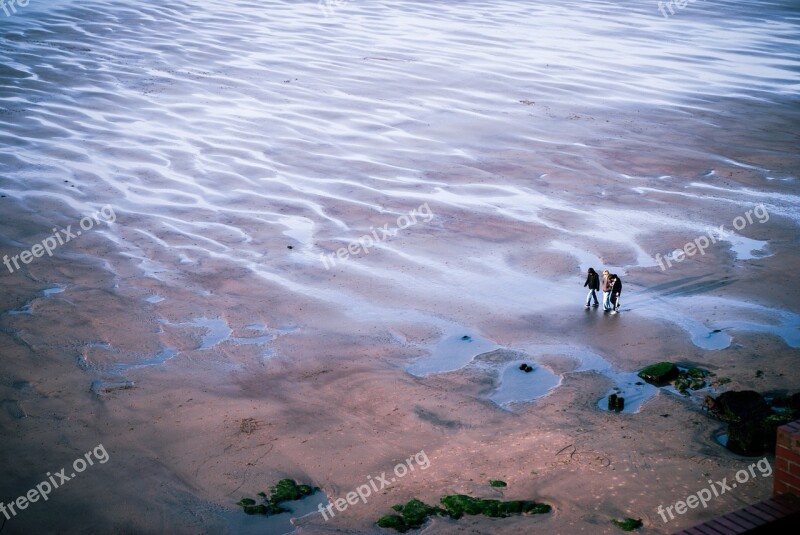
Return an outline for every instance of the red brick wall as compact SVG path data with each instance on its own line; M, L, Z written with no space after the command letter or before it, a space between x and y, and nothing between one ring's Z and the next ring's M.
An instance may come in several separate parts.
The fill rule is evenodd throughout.
M800 419L791 423L778 427L777 436L773 497L789 493L800 496Z

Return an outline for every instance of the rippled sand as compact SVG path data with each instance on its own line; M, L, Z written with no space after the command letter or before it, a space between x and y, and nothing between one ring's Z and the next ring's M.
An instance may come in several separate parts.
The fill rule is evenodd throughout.
M105 444L111 458L6 522L5 533L263 533L266 526L236 510L235 502L287 477L314 483L335 499L422 449L432 466L326 522L317 514L296 521L299 533L376 532L373 522L395 503L417 497L431 503L453 491L498 497L484 482L497 478L510 482L505 497L547 500L557 512L540 518L436 520L426 533L540 533L617 532L610 518L642 517L649 532L671 532L769 496L772 479L764 479L664 525L655 510L731 473L744 463L713 440L721 428L688 400L630 384L637 368L663 358L703 366L734 380L726 388L796 392L800 320L798 284L800 31L793 3L696 2L664 19L653 1L328 2L325 13L315 1L145 2L35 0L8 18L1 11L0 102L0 255L12 257L108 205L116 216L12 272L0 264L0 390L3 463L0 498L6 504L99 443ZM620 315L583 310L583 275L589 266L619 272L625 284ZM728 233L700 254L662 271L657 259L722 225ZM623 415L606 414L597 404L614 386L630 389L631 408ZM734 230L735 220L760 206L769 215ZM513 372L522 361L536 365L529 387Z

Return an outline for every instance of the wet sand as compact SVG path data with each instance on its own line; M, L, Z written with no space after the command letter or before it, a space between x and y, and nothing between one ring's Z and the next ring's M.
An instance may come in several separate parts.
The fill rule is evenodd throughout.
M2 533L264 533L265 527L234 504L287 476L320 487L333 500L424 449L431 464L325 522L319 514L295 519L296 533L379 533L373 522L414 496L432 504L448 493L545 501L554 513L534 517L434 519L423 533L617 533L611 518L643 518L643 533L670 533L770 496L772 478L759 478L665 524L655 512L756 461L732 454L715 440L725 426L701 412L699 400L631 384L632 373L657 360L702 366L732 381L714 390L800 391L796 362L800 337L798 263L797 19L784 4L695 3L664 21L653 4L593 2L535 6L514 2L374 4L353 0L326 18L315 2L216 3L132 6L111 1L32 5L4 21L1 98L0 255L15 255L108 204L117 216L0 279L0 423L3 455L0 501L8 503L101 442L111 456L5 523ZM625 284L620 315L584 308L583 274L589 266L619 273ZM733 231L733 220L761 205L768 215L662 272L656 259L720 226ZM426 203L432 214L327 269L320 259L388 225ZM638 402L620 415L601 410L602 400L616 386ZM512 374L520 361L537 368L525 377ZM490 478L509 482L506 489L489 488Z

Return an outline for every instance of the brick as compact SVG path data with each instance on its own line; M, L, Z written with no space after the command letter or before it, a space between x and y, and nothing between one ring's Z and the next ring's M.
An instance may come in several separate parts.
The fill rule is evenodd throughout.
M774 464L774 468L777 470L781 470L785 472L789 472L789 461L782 457L776 457Z
M797 490L800 490L800 476L792 475L786 472L780 471L775 471L775 479L781 482L790 487L792 487Z
M779 427L787 428L785 429L789 430L793 430L796 431L800 430L800 420L796 420L792 422L790 422Z
M783 446L779 445L776 448L776 459L784 459L790 462L800 464L800 450L796 451L793 451Z
M777 443L789 447L796 447L800 439L800 421L796 421L779 427L777 431Z
M776 478L773 482L773 496L778 496L787 492L788 492L787 486L781 481Z
M785 471L792 475L796 476L800 476L800 464L792 462L788 462L788 469L783 471Z
M791 433L784 429L779 428L776 435L776 446L791 447Z

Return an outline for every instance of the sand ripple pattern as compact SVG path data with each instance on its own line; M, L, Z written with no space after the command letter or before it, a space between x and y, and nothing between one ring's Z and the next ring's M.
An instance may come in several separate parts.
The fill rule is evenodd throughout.
M354 279L390 281L424 295L440 293L439 281L428 287L408 272L424 264L432 280L449 276L464 288L484 288L472 301L520 305L519 291L504 289L496 280L525 283L519 269L463 251L464 264L447 266L430 247L413 247L414 239L451 239L447 225L464 213L478 214L478 223L496 219L541 230L542 246L570 256L578 263L651 266L654 250L639 239L674 224L689 209L700 221L685 225L692 234L705 226L705 191L691 184L711 184L718 203L730 203L722 170L739 171L733 195L755 183L776 194L767 201L779 213L798 213L797 177L768 167L766 153L796 163L791 135L783 141L748 139L764 156L742 163L705 134L731 118L724 101L757 114L760 105L786 110L787 123L798 113L791 102L800 85L798 15L791 2L756 4L722 1L694 4L665 21L653 2L560 1L402 2L349 1L335 8L327 18L315 1L206 1L144 2L53 0L33 3L2 21L0 68L0 116L3 120L0 189L44 229L109 202L116 207L119 225L106 237L152 277L211 259L252 271L285 289L333 303L345 301L342 291L317 282L318 258L427 200L441 217L434 226L400 246L390 241L380 247L385 254L412 267L359 273L356 261L344 267ZM596 227L615 223L615 232L603 234L604 248L623 251L615 258L603 257ZM603 197L621 201L613 208L599 205ZM682 162L705 163L700 177L696 167ZM378 254L357 261L369 265Z

